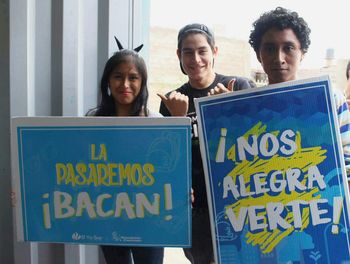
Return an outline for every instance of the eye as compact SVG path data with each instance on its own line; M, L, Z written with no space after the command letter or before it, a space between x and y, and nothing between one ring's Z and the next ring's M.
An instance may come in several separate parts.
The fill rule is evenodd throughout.
M111 78L116 79L120 79L123 77L119 74L112 74Z
M288 52L292 52L296 49L293 45L289 45L285 47L285 51Z
M184 52L183 50L183 54L187 56L189 56L193 54L193 52L189 50L185 50Z
M266 47L266 51L270 53L271 53L275 52L276 48L272 46L268 46L270 47Z
M138 80L139 78L139 76L137 75L131 75L129 78L129 80L134 81Z

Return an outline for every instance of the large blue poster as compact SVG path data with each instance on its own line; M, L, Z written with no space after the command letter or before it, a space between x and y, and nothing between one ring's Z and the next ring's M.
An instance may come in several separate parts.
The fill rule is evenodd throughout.
M13 179L17 202L16 216L19 239L27 241L76 243L85 244L104 244L150 246L175 246L188 247L191 243L191 208L189 195L191 186L191 149L190 120L186 118L29 118L13 118L12 123Z
M350 259L349 242L349 196L333 95L328 78L324 77L270 86L200 99L195 102L198 118L201 148L206 174L206 180L210 204L213 236L215 240L216 263L251 263L348 263Z

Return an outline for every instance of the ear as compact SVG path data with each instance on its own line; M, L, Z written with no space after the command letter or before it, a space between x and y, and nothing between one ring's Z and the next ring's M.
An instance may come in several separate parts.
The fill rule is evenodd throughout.
M305 53L302 53L300 61L301 63L304 58L305 56Z
M181 53L179 49L177 49L176 52L178 58L181 62Z
M260 53L256 52L256 56L258 61L261 63L262 63L260 55Z
M135 48L134 51L137 52L138 52L142 49L143 45L142 43L141 45Z
M215 58L218 54L218 48L216 45L213 50L213 57Z

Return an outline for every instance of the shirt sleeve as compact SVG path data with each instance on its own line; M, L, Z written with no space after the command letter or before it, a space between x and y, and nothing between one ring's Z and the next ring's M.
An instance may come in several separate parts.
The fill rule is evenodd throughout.
M159 113L164 116L171 116L170 112L169 111L163 102L161 102L160 106Z
M236 77L236 81L234 85L234 90L242 90L251 88L255 88L256 86L254 82L250 79L242 77Z
M345 163L346 170L348 181L350 181L350 112L345 98L343 94L339 91L335 89L334 95L337 111L338 120L341 140L343 151Z

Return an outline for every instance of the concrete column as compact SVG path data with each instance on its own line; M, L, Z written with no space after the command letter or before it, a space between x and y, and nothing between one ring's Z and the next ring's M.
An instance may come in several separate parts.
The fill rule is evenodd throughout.
M34 29L35 5L32 0L18 0L10 2L10 85L10 117L15 116L27 116L34 115L34 83L35 79L34 72ZM29 263L33 264L37 262L36 254L37 248L35 244L19 242L14 241L14 263ZM5 193L9 193L10 189L8 189Z
M0 217L0 233L3 238L0 247L0 263L33 264L77 264L87 264L104 263L97 246L89 246L47 243L14 242L12 229L13 221L10 203L11 184L10 177L10 137L9 133L11 116L83 116L89 109L97 106L98 85L106 60L118 49L113 36L117 36L126 48L133 48L143 43L141 35L134 32L144 32L138 27L145 24L143 3L149 3L149 1L135 0L109 0L105 1L91 0L53 0L49 1L29 0L2 0L0 6L0 54L1 58L0 71L0 104L1 110L0 145L5 155L0 155L0 178L2 183L0 187L0 206L4 217Z
M0 1L0 34L1 38L0 45L0 122L0 147L2 155L0 155L0 206L1 210L0 225L0 233L2 238L0 241L0 263L14 263L13 244L14 239L13 235L12 212L10 197L11 189L10 157L10 133L9 135L10 127L10 85L9 60L10 62L9 51L10 35L9 28L10 24L9 17L10 9L9 4L9 0Z

